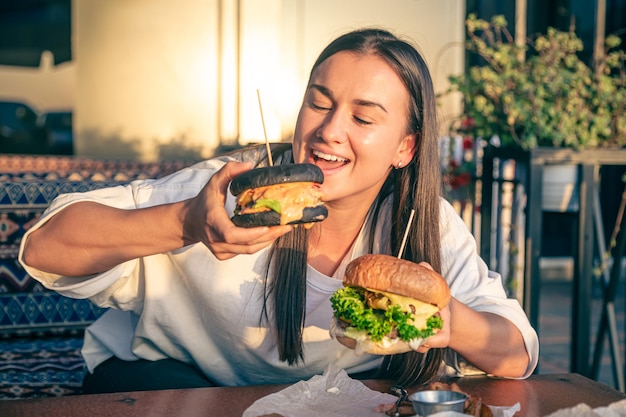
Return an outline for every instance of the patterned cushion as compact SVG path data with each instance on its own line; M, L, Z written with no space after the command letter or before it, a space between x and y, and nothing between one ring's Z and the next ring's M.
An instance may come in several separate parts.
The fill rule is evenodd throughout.
M26 231L35 224L43 212L57 195L63 193L89 190L117 184L109 182L28 181L24 182L0 182L0 335L21 335L51 332L64 332L79 328L83 328L101 315L103 311L87 300L73 300L47 290L38 282L30 277L17 260L20 243Z
M38 282L30 277L16 259L24 233L34 224L56 196L63 193L88 191L99 188L123 184L135 179L161 177L193 163L188 161L146 163L129 161L109 161L63 157L0 155L0 336L39 334L48 332L59 333L83 328L104 312L87 300L73 300L47 290Z
M82 192L99 188L120 184L116 182L70 182L64 181L52 182L42 181L40 182L6 182L0 183L0 293L43 291L43 287L38 283L30 278L18 262L17 257L22 238L26 231L35 224L43 212L57 195L70 192Z
M101 315L105 310L98 307L88 300L80 300L67 298L57 293L45 290L41 292L22 293L0 294L0 336L19 336L43 334L60 334L73 331L83 329Z
M50 156L0 155L0 400L46 397L80 394L85 367L80 351L84 329L105 311L87 300L70 299L47 289L30 277L17 261L19 247L26 231L35 224L43 212L57 195L70 192L82 192L104 187L123 184L135 179L158 178L190 165L192 161L145 163L129 161L110 161Z
M0 158L0 173L8 175L23 174L27 176L35 174L60 178L68 178L73 173L79 173L86 176L97 174L106 176L112 174L123 174L131 178L139 178L146 174L148 178L156 178L181 169L195 162L191 160L162 161L154 162L145 162L130 160L107 160L61 156L21 155L14 155L2 154Z
M76 334L71 334L60 336L0 339L0 400L27 399L82 394L82 380L86 372L86 367L80 352L83 341L83 333L77 330Z

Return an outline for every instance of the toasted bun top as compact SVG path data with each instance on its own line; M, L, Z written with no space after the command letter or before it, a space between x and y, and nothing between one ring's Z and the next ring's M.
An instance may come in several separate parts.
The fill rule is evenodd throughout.
M245 172L235 177L232 181L230 187L231 193L236 196L248 189L284 183L301 182L306 182L323 183L324 179L323 173L320 168L312 164L285 164L266 167L256 168Z
M450 290L445 280L440 274L414 262L382 254L370 254L356 258L347 266L343 282L345 286L357 286L369 289L387 292L413 298L436 306L440 309L446 306L450 299Z

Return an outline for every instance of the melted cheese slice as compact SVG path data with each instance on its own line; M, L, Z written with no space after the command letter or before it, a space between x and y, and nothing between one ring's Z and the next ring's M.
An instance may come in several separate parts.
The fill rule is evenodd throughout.
M391 293L366 288L367 291L378 295L378 297L370 303L370 307L386 310L392 305L399 305L402 311L409 312L415 311L413 314L413 325L419 329L425 328L426 326L427 319L439 311L437 307L431 304L420 301L413 298Z
M322 192L316 184L309 182L296 182L292 183L275 184L271 186L259 187L247 190L240 195L237 202L240 213L247 214L271 210L267 207L259 208L254 208L254 204L257 200L264 199L268 199L275 200L281 203L280 214L281 219L280 224L287 224L293 221L300 220L303 216L304 209L308 207L314 207L320 204L323 196Z

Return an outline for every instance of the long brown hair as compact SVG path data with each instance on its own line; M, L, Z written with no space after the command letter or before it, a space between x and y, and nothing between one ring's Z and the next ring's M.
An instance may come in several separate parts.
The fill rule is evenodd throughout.
M436 271L441 272L441 250L439 226L439 207L441 192L441 177L438 154L436 100L432 81L426 63L414 46L385 30L372 28L354 31L341 36L329 44L322 52L312 67L311 76L319 65L331 56L343 50L365 55L371 54L382 58L391 66L403 81L410 95L408 133L416 134L416 150L412 161L401 169L392 170L376 201L377 211L387 195L393 194L393 215L391 219L379 219L392 222L390 241L392 253L398 253L411 210L415 209L415 221L412 226L403 257L416 262L427 261ZM304 359L302 345L306 300L307 231L297 227L293 232L279 238L272 248L270 259L275 268L271 278L266 285L266 302L270 301L275 316L276 338L280 359L292 365ZM385 357L380 377L392 378L404 386L428 382L436 376L443 358L443 349L431 349L426 355L415 352ZM373 235L370 241L373 251Z

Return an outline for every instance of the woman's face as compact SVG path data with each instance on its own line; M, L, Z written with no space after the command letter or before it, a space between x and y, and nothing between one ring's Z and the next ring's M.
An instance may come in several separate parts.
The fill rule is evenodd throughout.
M409 100L408 91L394 70L382 59L373 55L361 55L344 51L336 54L324 61L313 73L297 120L293 145L295 161L313 163L323 170L325 177L323 188L325 202L353 201L369 205L377 195L391 169L400 163L405 166L412 160L415 144L415 135L407 133Z

